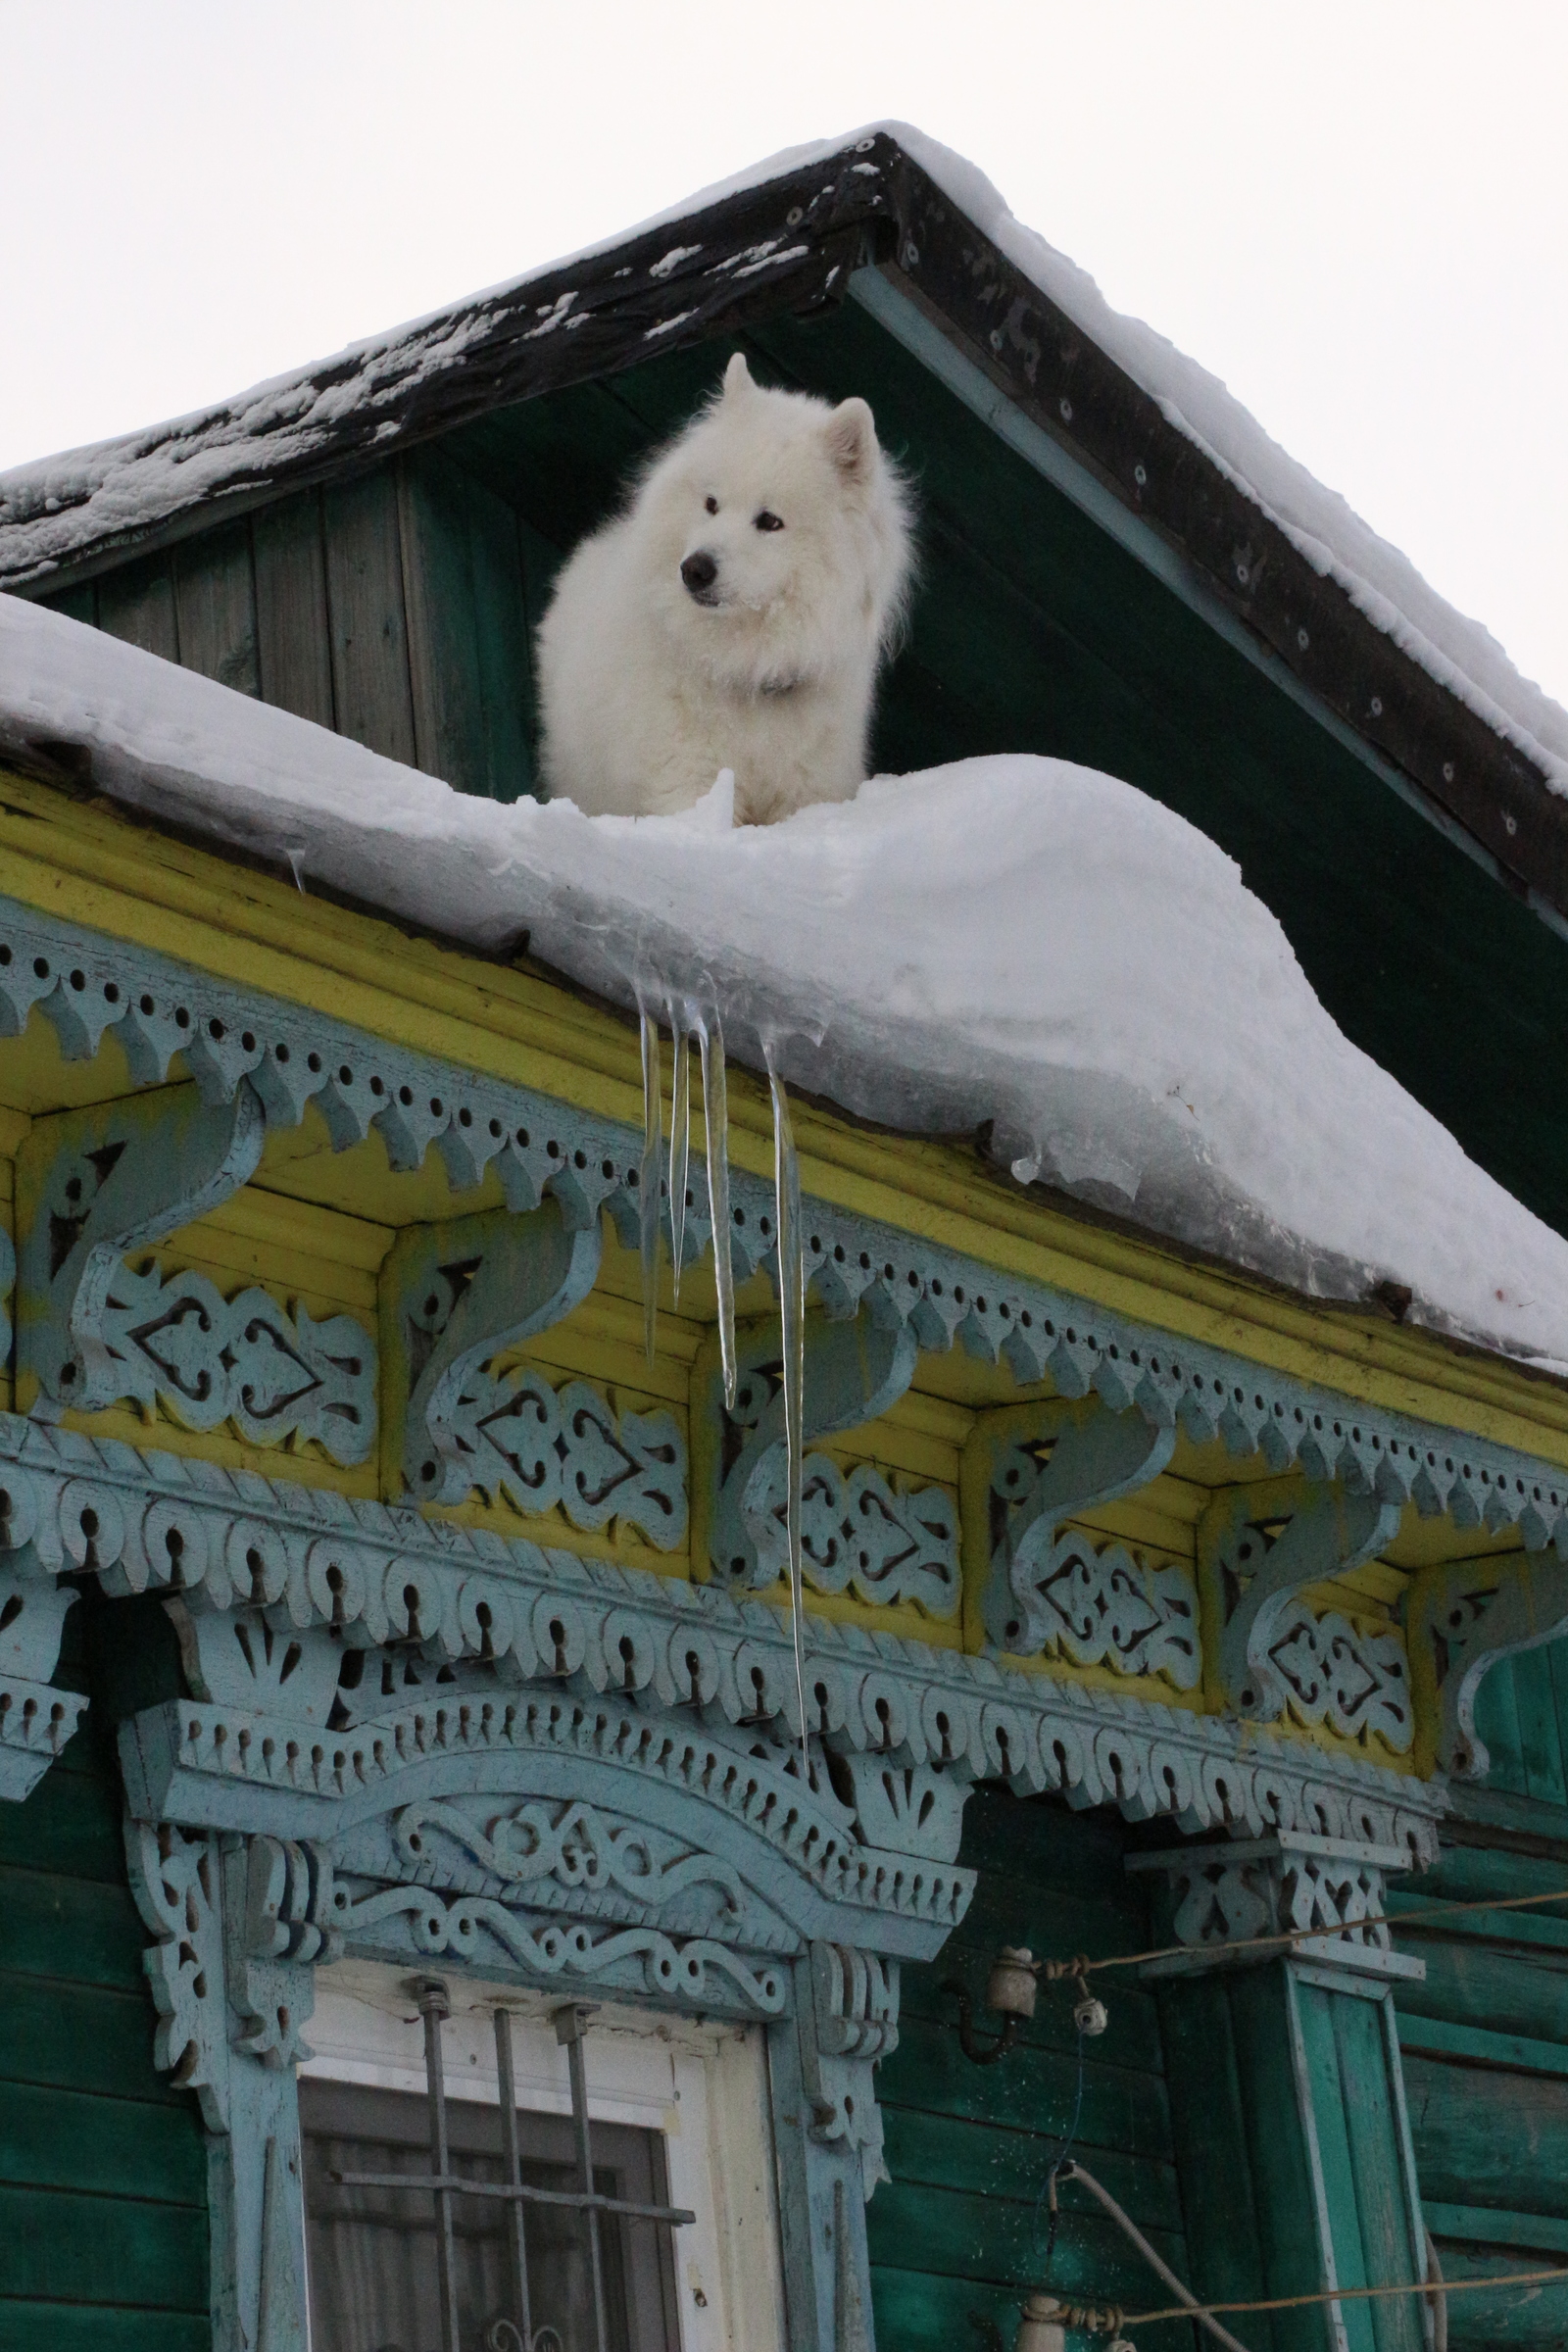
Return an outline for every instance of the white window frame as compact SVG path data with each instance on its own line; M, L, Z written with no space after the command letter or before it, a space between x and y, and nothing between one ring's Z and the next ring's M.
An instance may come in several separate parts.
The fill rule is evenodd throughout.
M657 2131L664 2137L670 2204L694 2211L696 2222L673 2231L681 2352L785 2352L782 2277L765 2045L762 2029L607 2003L595 2011L585 2042L590 2119ZM312 2054L298 2066L299 2076L425 2095L423 2024L415 2007L409 1970L349 1958L316 1970L316 2008L305 2033ZM453 2012L441 2030L447 2098L499 2105L492 2014L498 2005L511 2010L518 2108L560 2117L571 2114L566 2051L557 2040L551 2018L564 1996L507 1985L442 1970Z

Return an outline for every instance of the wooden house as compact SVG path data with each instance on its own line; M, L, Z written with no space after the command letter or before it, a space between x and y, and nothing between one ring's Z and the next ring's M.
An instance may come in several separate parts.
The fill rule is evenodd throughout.
M796 1106L811 1287L808 1472L846 1535L876 1519L877 1561L809 1559L806 1750L777 1575L717 1542L778 1434L771 1123L765 1084L731 1068L732 1230L749 1409L725 1410L710 1250L663 1298L649 1366L635 1245L644 1121L637 1027L535 961L417 935L375 902L299 889L285 859L125 809L98 746L24 725L24 681L0 670L0 1183L10 1315L0 1472L0 2352L940 2352L1009 2345L1038 2285L1103 2321L1176 2302L1084 2180L1051 2172L1070 2152L1200 2298L1309 2300L1227 2323L1250 2352L1406 2352L1568 2338L1561 2288L1356 2295L1547 2270L1568 2259L1568 1918L1516 1902L1568 1885L1568 1394L1560 1379L1409 1324L1399 1299L1312 1300L1007 1176L971 1144L872 1132L823 1102ZM867 399L920 486L925 581L878 713L878 762L903 771L998 749L1049 751L1129 778L1238 858L1336 1019L1542 1219L1567 1233L1568 808L1526 739L1360 606L1025 268L918 144L879 131L213 412L0 480L0 588L247 696L498 802L535 788L530 641L557 564L739 346L768 379ZM990 1978L1000 1948L1137 1963L1078 1983ZM1139 2352L1173 2352L1189 2322L1138 2326Z

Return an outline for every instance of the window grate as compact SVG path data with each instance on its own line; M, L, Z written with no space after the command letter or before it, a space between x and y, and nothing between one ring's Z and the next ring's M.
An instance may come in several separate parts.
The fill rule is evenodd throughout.
M333 2172L330 2177L341 2187L422 2191L434 2199L442 2352L460 2352L454 2202L459 2196L502 2200L512 2208L508 2252L514 2318L495 2318L483 2333L484 2352L564 2352L559 2332L552 2327L532 2328L525 2212L529 2203L570 2208L584 2213L587 2229L596 2352L612 2352L601 2239L601 2217L607 2214L673 2229L696 2221L691 2210L611 2197L594 2188L584 2043L591 2005L570 2003L553 2012L557 2040L566 2048L579 2186L573 2190L545 2189L522 2181L511 2012L498 2006L494 2018L506 2180L481 2181L452 2170L440 2028L452 2011L446 1983L434 1978L419 1981L416 1993L423 2025L431 2167L428 2173Z

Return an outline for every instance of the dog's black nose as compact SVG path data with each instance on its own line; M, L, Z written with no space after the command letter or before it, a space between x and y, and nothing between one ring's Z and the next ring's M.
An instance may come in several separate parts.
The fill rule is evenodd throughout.
M718 567L715 560L708 551L699 550L687 556L680 565L681 578L688 590L695 595L701 595L711 587L716 577Z

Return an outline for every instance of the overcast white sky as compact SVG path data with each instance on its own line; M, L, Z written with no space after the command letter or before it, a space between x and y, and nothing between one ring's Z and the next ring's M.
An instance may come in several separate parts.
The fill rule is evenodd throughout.
M1410 556L1449 600L1488 622L1523 669L1568 702L1568 5L1556 0L0 0L4 195L0 205L0 467L189 409L616 230L776 149L892 114L914 122L980 164L1019 215L1093 272L1114 305L1142 316L1215 371L1284 444Z

